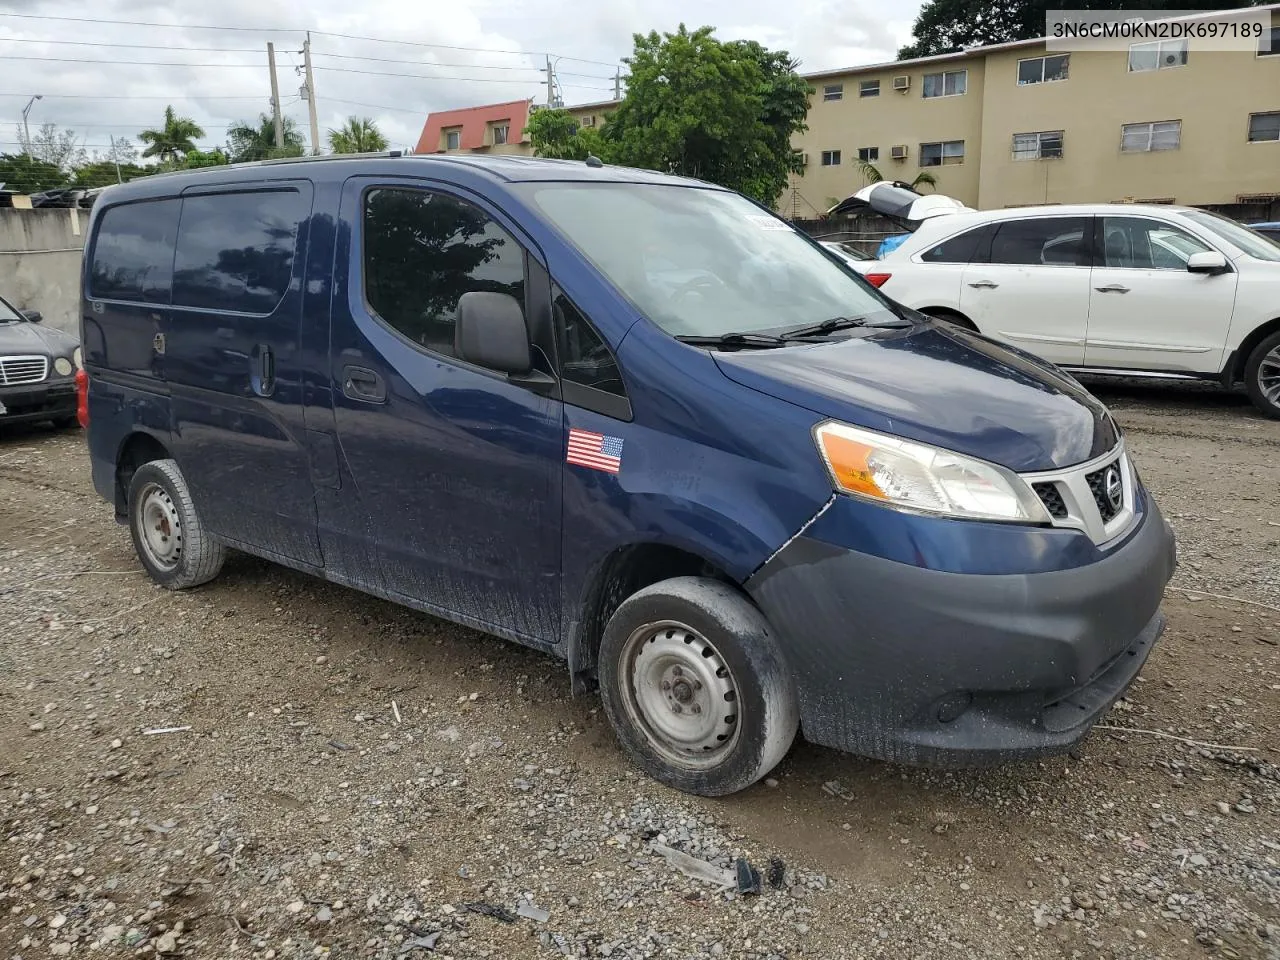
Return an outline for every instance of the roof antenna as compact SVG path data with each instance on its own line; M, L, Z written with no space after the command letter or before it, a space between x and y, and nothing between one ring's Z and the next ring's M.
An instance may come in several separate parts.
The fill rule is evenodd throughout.
M599 168L603 166L601 159L593 155L588 155L585 161L586 166L593 168Z

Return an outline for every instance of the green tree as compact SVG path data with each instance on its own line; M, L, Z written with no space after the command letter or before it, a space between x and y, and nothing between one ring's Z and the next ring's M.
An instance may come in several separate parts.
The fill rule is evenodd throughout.
M304 151L304 140L293 119L285 116L282 123L284 144L282 148L276 146L274 121L271 115L263 113L259 117L256 126L245 121L237 122L228 128L228 152L233 163L288 157L302 156Z
M68 175L61 167L54 163L32 157L24 154L0 154L0 182L4 183L6 189L22 194L34 193L66 186L68 182Z
M875 165L868 161L858 160L857 164L868 185L882 182L886 179ZM913 189L923 185L936 188L937 180L933 174L927 171L920 171L908 185Z
M602 138L599 130L594 127L580 127L578 121L566 109L539 109L530 116L528 125L522 133L529 135L535 156L557 159L583 160L590 154L604 160L609 160L609 145Z
M769 51L753 41L721 43L707 26L691 32L682 24L676 33L636 35L627 95L600 133L612 161L705 179L741 192L771 206L786 185L790 173L799 169L799 159L789 144L793 134L804 130L810 87L795 72L796 63L783 51Z
M162 163L173 163L197 149L194 141L205 136L205 131L190 118L177 116L175 109L170 105L165 108L163 125L158 129L148 129L139 133L137 138L148 145L143 151L142 157L156 159Z
M350 116L341 128L328 130L328 140L331 151L337 154L354 154L382 152L388 148L388 142L385 136L380 132L372 119Z
M1045 35L1046 13L1051 10L1065 9L1098 11L1151 10L1180 11L1190 9L1184 0L1074 0L1068 5L1062 0L926 0L913 26L913 43L900 49L899 60L954 52L972 47L1041 37ZM1213 10L1260 5L1264 0L1223 0L1212 4Z
M221 148L215 148L208 151L197 150L187 154L180 165L181 169L194 169L227 164L231 162L228 153Z
M111 159L97 159L75 169L71 182L71 186L89 189L98 188L147 176L156 172L155 168L142 166L127 162L117 162Z

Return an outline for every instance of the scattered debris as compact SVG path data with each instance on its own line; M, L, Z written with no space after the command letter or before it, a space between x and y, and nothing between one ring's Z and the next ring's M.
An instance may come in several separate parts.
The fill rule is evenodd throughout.
M736 874L731 870L717 867L706 861L692 856L684 852L653 841L650 849L666 859L668 863L689 878L714 884L723 888L734 888L737 883Z
M738 858L735 865L738 893L745 895L754 895L761 893L761 875L745 858Z
M780 858L775 857L770 859L767 872L767 881L770 887L774 889L782 889L785 884L785 878L786 866L784 861Z
M515 914L503 907L481 902L464 903L462 908L470 912L490 917L507 923L513 923L518 919Z
M526 900L521 900L517 906L516 914L520 917L532 920L539 923L545 923L550 917L549 911L539 907Z

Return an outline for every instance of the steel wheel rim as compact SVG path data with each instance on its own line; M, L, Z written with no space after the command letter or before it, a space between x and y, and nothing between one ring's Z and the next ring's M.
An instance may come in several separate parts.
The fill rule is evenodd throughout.
M148 483L144 488L139 500L138 522L140 527L140 541L149 560L157 567L165 571L174 569L181 560L183 544L182 528L177 508L168 492L158 484Z
M696 770L717 766L737 742L740 726L740 701L737 684L725 660L705 636L688 626L671 620L642 625L628 637L617 667L625 708L632 725L643 733L650 746L670 764Z
M1262 360L1259 366L1256 377L1259 389L1267 401L1273 405L1280 406L1280 345L1272 349Z

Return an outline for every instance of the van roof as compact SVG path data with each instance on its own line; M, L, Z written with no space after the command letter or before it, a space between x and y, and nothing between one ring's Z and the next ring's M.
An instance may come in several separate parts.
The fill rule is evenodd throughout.
M585 161L538 158L515 155L436 154L430 155L407 155L392 151L378 154L316 156L257 161L157 174L105 188L104 193L108 202L152 195L159 192L173 194L188 185L212 181L230 183L312 176L341 177L363 174L426 175L439 174L444 167L465 168L503 182L560 181L654 183L724 189L703 181L647 170L611 165L590 166Z

